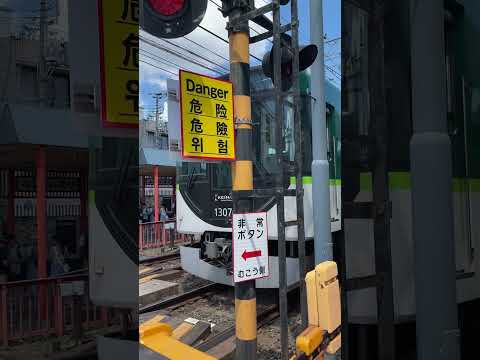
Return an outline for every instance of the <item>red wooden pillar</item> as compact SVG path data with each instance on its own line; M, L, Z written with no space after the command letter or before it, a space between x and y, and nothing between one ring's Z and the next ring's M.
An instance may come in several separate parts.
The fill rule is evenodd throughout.
M62 296L61 291L61 281L57 280L55 284L55 289L54 287L55 295L55 300L54 304L55 314L55 325L56 335L61 338L64 334L63 308ZM88 318L88 313L87 316Z
M154 221L157 222L159 221L159 203L158 205L159 199L158 189L159 181L159 171L158 166L154 166Z
M46 202L46 152L44 147L38 147L36 154L36 212L37 234L37 255L38 253L37 261L38 277L43 278L47 277L47 225Z
M15 169L8 169L8 195L7 216L6 223L7 233L11 235L15 235L15 177Z
M36 152L36 213L37 235L37 278L46 278L48 274L47 273L47 225L46 202L46 151L44 147L39 147ZM40 285L39 298L39 303L38 303L41 319L44 320L48 319L47 298L47 287L45 282L44 284Z

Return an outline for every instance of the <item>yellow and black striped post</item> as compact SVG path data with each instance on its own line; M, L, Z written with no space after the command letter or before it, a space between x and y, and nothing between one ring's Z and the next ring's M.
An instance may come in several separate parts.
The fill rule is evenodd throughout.
M251 198L239 197L239 194L253 190L252 139L252 133L249 64L249 33L248 22L229 29L230 69L230 79L233 83L234 93L234 104L236 127L236 160L232 165L233 208L235 213L251 212L253 208L253 202ZM256 359L257 342L256 335L256 302L255 279L235 284L235 314L236 336L236 359ZM230 9L229 15L231 19L243 13L245 9Z

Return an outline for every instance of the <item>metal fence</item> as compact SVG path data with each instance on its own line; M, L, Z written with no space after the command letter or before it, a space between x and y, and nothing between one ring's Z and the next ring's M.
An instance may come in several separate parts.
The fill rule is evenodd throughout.
M142 223L139 224L139 247L141 251L148 249L160 249L167 246L172 246L192 241L191 240L191 236L177 233L176 226L176 219L156 222Z
M39 279L30 281L9 282L0 284L0 341L3 346L8 346L11 341L24 340L38 336L45 336L54 335L59 337L73 333L76 318L80 320L82 330L86 330L110 326L115 315L114 311L107 308L94 306L89 300L88 289L88 274L83 274L54 278ZM73 287L77 290L72 292ZM74 315L77 310L77 317ZM78 290L81 286L82 291Z

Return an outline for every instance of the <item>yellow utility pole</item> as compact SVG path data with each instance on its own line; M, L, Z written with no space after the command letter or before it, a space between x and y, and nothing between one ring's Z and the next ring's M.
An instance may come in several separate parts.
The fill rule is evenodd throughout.
M236 126L236 160L232 165L232 189L234 213L244 213L253 211L253 202L251 198L244 196L253 190L252 133L250 85L249 46L249 33L248 20L229 28L230 79L233 83L234 95L234 115ZM256 301L255 279L235 284L235 314L236 336L236 359L256 359L257 346ZM247 6L241 1L229 0L231 1L223 1L223 12L231 21L249 11Z

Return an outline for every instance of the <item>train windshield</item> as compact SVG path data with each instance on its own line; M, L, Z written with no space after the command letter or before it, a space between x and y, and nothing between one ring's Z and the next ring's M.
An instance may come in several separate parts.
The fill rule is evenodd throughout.
M252 96L252 120L254 124L253 137L254 187L258 188L269 187L281 170L276 161L276 146L277 142L275 128L275 103L270 92ZM193 181L202 181L205 176L212 176L212 188L219 190L231 189L231 164L227 162L210 163L188 162L182 162L178 167L178 181L182 184L187 185ZM283 153L285 161L294 161L294 154L295 150L293 138L294 132L292 103L287 103L284 107L284 146ZM304 120L304 147L311 147L310 134L311 119L310 114L310 97L305 95L302 99L302 120ZM309 166L305 166L311 163L311 151L304 151L304 163L305 175L309 175Z
M182 162L177 165L177 181L181 195L189 208L205 221L215 226L227 226L225 214L231 213L231 190L232 186L231 163L227 162ZM271 80L264 77L261 68L251 69L251 83L252 119L253 127L252 140L254 188L263 189L275 187L280 171L286 171L286 166L280 167L277 162L276 145L277 145L275 111L275 97ZM307 73L301 73L301 104L300 108L303 131L303 176L311 176L311 97L309 93L309 77ZM283 112L284 130L283 135L284 145L282 153L285 162L293 162L295 152L294 141L294 119L292 99L287 97L283 102ZM255 199L254 207L258 210L266 210L273 204L271 196L261 199ZM290 185L290 178L285 172L283 186L287 189Z

